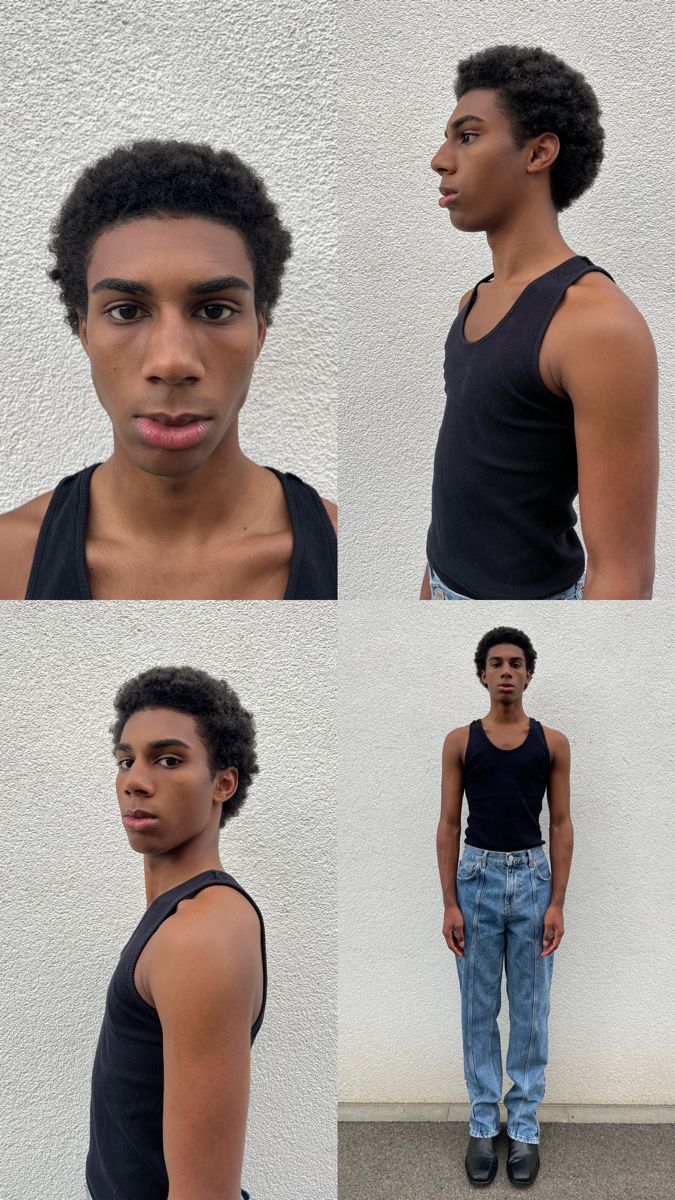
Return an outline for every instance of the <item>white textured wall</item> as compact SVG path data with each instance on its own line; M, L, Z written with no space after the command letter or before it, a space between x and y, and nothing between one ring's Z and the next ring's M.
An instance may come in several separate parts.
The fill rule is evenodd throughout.
M336 499L335 344L335 82L337 73L331 0L233 0L225 5L213 0L138 0L133 4L78 0L61 7L46 0L16 0L2 9L2 113L3 174L0 201L3 242L0 318L3 376L0 415L0 510L4 511L55 485L59 478L111 453L110 424L95 395L84 350L65 324L56 286L47 278L49 227L81 169L126 140L144 137L179 137L232 149L261 174L294 237L294 252L284 276L282 295L255 371L240 426L243 449L257 461L298 473L330 498Z
M594 187L561 216L561 232L573 249L606 268L643 314L652 332L660 362L662 458L655 597L675 597L675 422L672 317L673 299L672 156L666 149L674 141L672 94L673 48L671 9L663 0L646 0L637 19L630 0L590 8L583 0L490 2L371 0L366 6L351 0L342 6L340 120L341 142L349 147L340 166L340 280L341 308L340 395L340 459L342 503L341 596L413 598L419 594L430 514L433 455L444 406L443 347L462 294L493 269L485 235L456 232L438 202L438 180L428 167L455 103L453 83L457 61L494 43L542 45L584 72L599 96L606 136L606 158Z
M572 746L572 808L576 845L565 909L566 934L554 960L546 1102L557 1104L665 1105L675 1103L675 1038L672 1003L675 986L675 951L671 917L675 910L673 778L675 771L675 717L671 698L675 664L671 605L627 602L597 605L478 603L467 605L340 606L339 875L339 1098L346 1103L464 1103L460 1005L455 961L442 938L442 903L435 856L435 835L440 806L441 750L446 732L486 713L490 703L474 672L473 657L480 636L498 624L514 625L529 634L540 658L525 700L527 713L567 734ZM548 851L548 806L544 801L542 831ZM505 995L499 1027L508 1031Z
M244 1180L257 1200L335 1200L335 1033L336 943L334 847L334 605L173 604L5 604L0 607L0 688L2 851L2 947L0 1009L2 1060L0 1197L4 1200L80 1200L87 1147L90 1076L109 980L123 946L146 909L142 856L132 851L118 817L109 733L114 691L122 681L148 666L187 662L228 678L257 720L260 770L243 809L220 833L221 861L259 902L267 927L270 994L265 1022L254 1047L252 1093Z

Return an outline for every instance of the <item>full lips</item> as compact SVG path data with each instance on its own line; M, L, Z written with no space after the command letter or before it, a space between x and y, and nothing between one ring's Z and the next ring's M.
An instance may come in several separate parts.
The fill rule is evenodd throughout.
M141 440L150 445L157 447L171 449L181 449L193 447L203 441L207 435L211 423L211 419L200 419L181 425L166 425L150 417L134 417L134 423Z

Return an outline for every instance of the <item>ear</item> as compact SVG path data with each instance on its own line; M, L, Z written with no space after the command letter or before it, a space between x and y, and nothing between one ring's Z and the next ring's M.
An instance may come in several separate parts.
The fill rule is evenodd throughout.
M266 338L267 326L267 320L265 312L259 314L257 319L258 327L258 334L256 355L256 359L261 352Z
M480 679L482 686L486 687L487 689L486 672L483 670L480 675Z
M230 767L216 772L216 778L214 784L214 800L219 803L224 803L230 800L238 788L238 770L234 767Z
M550 169L558 156L560 149L560 141L556 134L547 132L529 140L529 152L526 170L530 173L538 173L545 170Z
M77 311L79 324L78 333L79 339L84 350L87 355L89 354L88 347L88 341L86 323L86 317L79 308Z

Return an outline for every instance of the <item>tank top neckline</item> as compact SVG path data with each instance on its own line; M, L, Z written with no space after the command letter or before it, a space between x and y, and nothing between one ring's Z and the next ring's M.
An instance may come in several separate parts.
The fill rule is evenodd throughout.
M472 340L468 339L465 334L465 326L469 313L475 304L480 284L488 282L494 278L493 272L476 283L468 303L463 311L460 329L460 341L463 346L476 346L486 341L510 318L527 292L536 284L551 275L562 267L576 260L583 259L584 256L573 255L541 275L534 278L525 286L507 311L494 326L478 339Z
M530 740L534 730L535 720L530 717L528 730L525 739L517 746L510 748L505 748L499 747L491 741L483 727L482 719L478 719L478 725L485 741L496 751L501 754L512 754L523 748Z
M77 570L80 587L84 594L83 599L93 600L86 557L86 535L90 505L90 492L91 478L95 470L103 464L98 462L85 469L81 508L78 524L78 535L76 541ZM293 544L286 586L282 600L293 598L301 565L303 550L301 526L294 518L294 508L283 472L273 467L264 467L276 476L282 488L291 526Z

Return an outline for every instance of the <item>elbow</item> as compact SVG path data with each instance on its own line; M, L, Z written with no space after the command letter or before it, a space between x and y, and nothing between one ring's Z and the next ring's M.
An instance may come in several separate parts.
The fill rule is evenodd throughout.
M628 599L647 600L652 599L655 570L655 560L653 554L643 558L624 559L618 562L598 562L589 552L586 573L586 580L583 591L583 599L597 599L620 600Z

